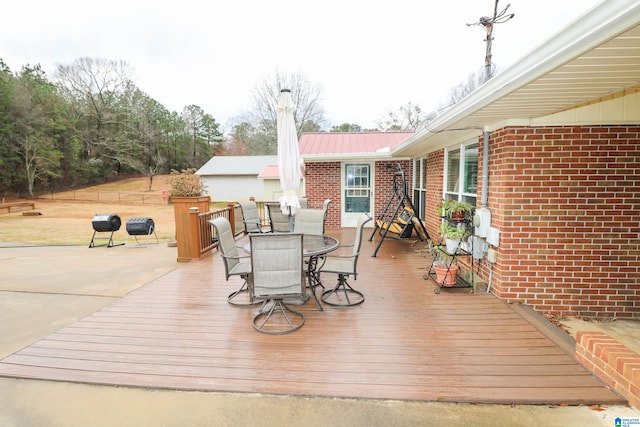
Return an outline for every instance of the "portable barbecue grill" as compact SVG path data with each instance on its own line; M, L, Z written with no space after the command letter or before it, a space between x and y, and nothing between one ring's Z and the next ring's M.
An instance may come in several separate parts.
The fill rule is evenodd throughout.
M92 226L94 231L92 237L89 247L90 248L98 246L105 246L110 247L114 246L113 237L113 233L121 228L121 218L116 214L97 214L93 217ZM96 245L95 240L107 240L107 243L103 245ZM109 233L109 237L100 237L95 235L98 233Z
M157 235L155 232L155 226L153 218L143 217L133 217L128 220L126 224L126 230L128 234L127 239L124 241L126 246L129 236L133 236L137 244L141 245L138 241L137 236L147 236L147 241L143 245L145 246L149 244L150 238L153 233L156 239L156 243L160 243L159 242Z

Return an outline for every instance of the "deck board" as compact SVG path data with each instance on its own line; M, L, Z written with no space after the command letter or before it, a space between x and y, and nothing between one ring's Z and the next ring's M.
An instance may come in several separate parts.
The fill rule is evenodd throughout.
M229 306L225 297L241 283L237 277L226 283L222 262L217 254L190 263L134 291L114 303L1 360L0 376L89 383L189 390L268 393L359 398L525 404L618 404L624 401L574 361L572 357L503 302L490 295L458 290L433 293L433 283L423 279L428 260L421 245L407 240L385 242L375 258L369 256L376 244L365 239L359 265L360 276L351 284L365 293L366 303L352 308L328 307L319 312L311 300L299 308L307 318L303 328L292 334L276 337L256 333L250 324L255 308ZM346 242L352 240L352 230L331 230L331 234ZM322 280L329 286L335 279L327 274Z

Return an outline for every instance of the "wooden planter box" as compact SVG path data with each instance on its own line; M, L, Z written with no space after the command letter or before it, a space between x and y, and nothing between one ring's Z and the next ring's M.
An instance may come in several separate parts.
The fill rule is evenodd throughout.
M174 214L176 239L178 256L177 257L177 262L186 262L192 259L200 259L199 241L199 234L197 230L192 230L189 211L193 208L197 208L201 214L210 210L210 196L200 196L198 197L171 197L170 200L174 208Z

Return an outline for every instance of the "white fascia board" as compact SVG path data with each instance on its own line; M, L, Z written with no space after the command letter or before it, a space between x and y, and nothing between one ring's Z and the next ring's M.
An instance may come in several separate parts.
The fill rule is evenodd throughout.
M427 129L417 132L391 150L391 154L402 155L403 151L416 142L426 139L433 134L451 127L473 113L518 89L534 81L635 26L640 22L640 2L636 0L605 0L577 19L518 61L514 65L484 84L430 122Z

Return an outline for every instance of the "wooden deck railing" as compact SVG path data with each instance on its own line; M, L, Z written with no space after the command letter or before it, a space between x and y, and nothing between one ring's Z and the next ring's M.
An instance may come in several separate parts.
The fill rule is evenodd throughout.
M198 259L219 246L213 227L207 221L219 217L224 217L228 219L231 225L232 231L234 236L239 236L245 232L240 206L234 202L229 202L227 207L207 212L201 212L197 208L190 211L191 216L190 225L190 234L198 237L191 240L194 246L190 249L191 259ZM268 211L266 205L273 202L263 201L256 201L258 208L259 216L263 225L269 225Z
M277 203L273 201L257 201L252 197L249 199L253 201L256 203L259 217L263 226L267 226L271 223L270 222L267 206L265 205L272 203Z
M217 247L218 243L215 235L215 231L208 221L218 217L224 217L228 219L231 225L232 231L236 237L245 232L240 206L234 202L229 202L227 207L207 212L202 212L197 208L192 208L189 212L190 216L189 227L189 234L196 237L190 239L191 245L188 251L188 255L185 260L194 259L199 259ZM275 203L270 201L256 201L259 215L262 224L266 226L270 223L268 215L268 210L266 206L269 203Z

